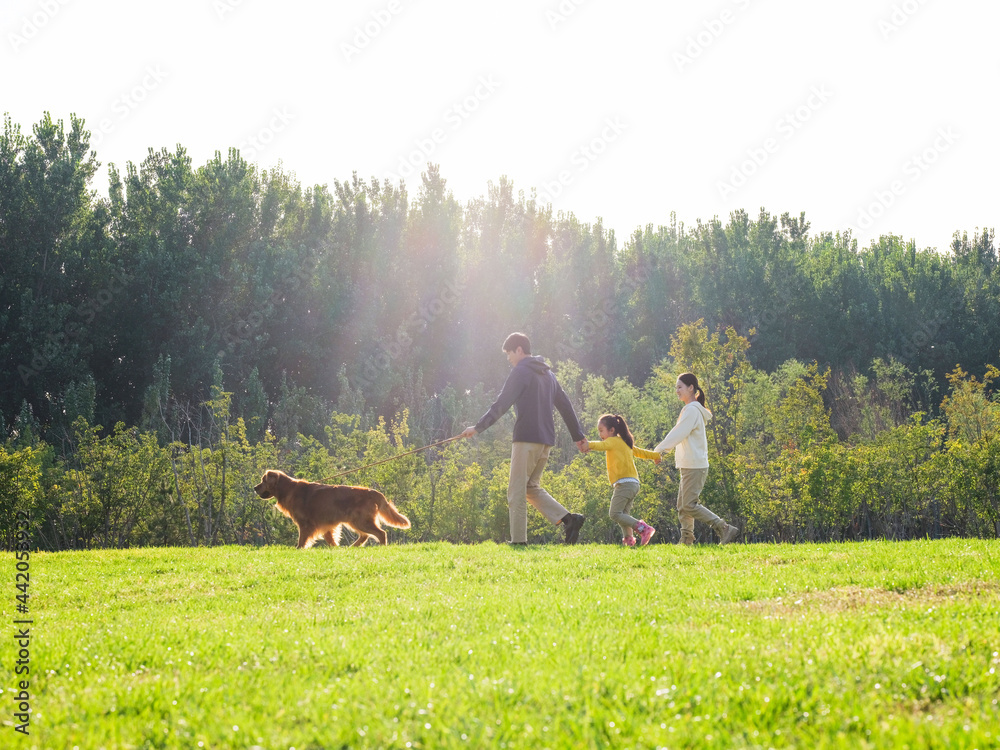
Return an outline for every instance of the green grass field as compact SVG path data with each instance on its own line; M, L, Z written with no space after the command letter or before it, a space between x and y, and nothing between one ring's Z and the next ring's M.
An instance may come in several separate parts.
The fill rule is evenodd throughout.
M931 542L782 546L760 545L624 548L601 545L528 547L427 545L299 550L284 548L152 549L31 555L31 735L14 731L16 647L9 636L2 641L3 685L0 748L405 748L771 747L988 748L1000 746L1000 542L954 539ZM9 634L15 621L14 557L3 554L7 593L0 604Z

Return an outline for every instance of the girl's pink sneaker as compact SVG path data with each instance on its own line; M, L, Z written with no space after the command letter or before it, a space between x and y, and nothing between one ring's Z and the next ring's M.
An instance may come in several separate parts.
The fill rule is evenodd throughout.
M624 537L622 541L625 546L632 547L636 546L636 539L633 537Z
M635 530L640 533L639 541L640 545L644 546L648 544L650 539L655 532L655 528L643 521L640 521Z

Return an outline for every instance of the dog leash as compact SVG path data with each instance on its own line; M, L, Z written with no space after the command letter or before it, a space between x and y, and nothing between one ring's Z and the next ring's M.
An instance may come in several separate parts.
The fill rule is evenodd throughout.
M434 447L441 445L460 439L462 435L458 435L418 448L369 464L347 470L326 478L319 482L324 483L329 480L365 469L369 468Z

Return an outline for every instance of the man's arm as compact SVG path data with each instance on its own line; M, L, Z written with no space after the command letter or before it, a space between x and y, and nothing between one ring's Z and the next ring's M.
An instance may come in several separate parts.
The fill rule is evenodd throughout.
M586 452L588 442L581 424L575 411L567 395L556 380L555 384L554 403L578 448L583 452Z
M510 409L526 386L516 367L508 376L500 393L489 409L474 426L467 427L458 437L470 438L483 431L493 424Z

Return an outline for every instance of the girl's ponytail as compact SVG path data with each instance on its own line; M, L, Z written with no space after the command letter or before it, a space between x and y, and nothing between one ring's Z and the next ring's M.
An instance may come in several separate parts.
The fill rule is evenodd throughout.
M617 426L616 431L619 436L631 449L634 445L634 439L624 418L619 415L614 415L617 422Z
M634 446L634 439L624 418L619 415L613 414L604 414L599 419L599 423L602 423L607 429L613 430L615 435L619 437L631 448Z

